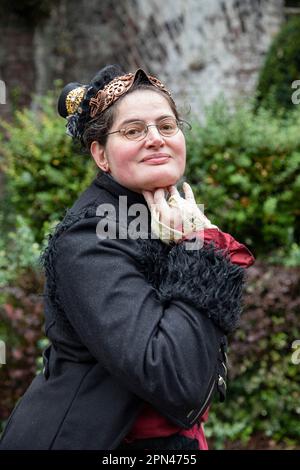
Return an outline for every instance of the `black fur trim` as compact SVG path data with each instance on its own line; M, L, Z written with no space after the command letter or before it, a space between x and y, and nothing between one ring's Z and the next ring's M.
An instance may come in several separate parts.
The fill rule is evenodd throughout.
M48 243L40 255L39 259L39 263L44 269L47 280L45 293L44 296L49 298L49 299L56 308L56 313L58 314L63 312L59 298L57 294L56 281L56 274L55 269L57 250L56 243L59 236L77 222L83 218L90 217L94 217L96 213L97 204L89 205L85 207L80 211L75 213L70 209L67 210L62 221L57 224L52 233L48 234ZM69 330L71 327L65 315L59 315L59 319L69 324L67 326Z
M237 326L241 311L241 304L245 275L244 269L230 262L229 258L223 250L217 250L213 243L205 244L203 248L195 250L187 250L185 243L175 244L168 246L157 240L139 240L141 251L138 257L143 272L148 280L155 287L159 300L165 304L175 299L183 300L191 304L206 315L227 334L233 331Z
M136 240L138 247L136 254L136 258L138 262L139 267L145 276L148 282L150 282L156 290L159 290L162 280L166 277L168 269L168 257L170 249L170 246L157 239L138 239Z

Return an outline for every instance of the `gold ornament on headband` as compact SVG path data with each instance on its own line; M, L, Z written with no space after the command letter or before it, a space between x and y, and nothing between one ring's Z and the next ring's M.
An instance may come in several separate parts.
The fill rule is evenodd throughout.
M89 105L90 107L90 115L93 119L97 115L101 113L106 109L131 88L135 80L136 76L140 69L134 73L129 73L125 75L117 77L107 84L103 89L104 90L99 90L95 97L90 99ZM171 94L160 81L155 77L145 74L150 82L151 84L165 92L171 97Z
M85 91L85 87L78 87L76 88L75 88L69 92L66 98L66 106L68 114L69 115L70 115L74 114L77 110L83 98Z

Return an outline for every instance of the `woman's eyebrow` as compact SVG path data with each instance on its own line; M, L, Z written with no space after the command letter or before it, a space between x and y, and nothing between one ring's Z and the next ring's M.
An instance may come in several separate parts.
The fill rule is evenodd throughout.
M141 121L144 122L144 120L143 119L135 118L130 118L125 120L120 123L120 126L122 126L129 123L138 121L141 122ZM156 122L164 118L171 117L175 117L172 115L161 115L155 120Z

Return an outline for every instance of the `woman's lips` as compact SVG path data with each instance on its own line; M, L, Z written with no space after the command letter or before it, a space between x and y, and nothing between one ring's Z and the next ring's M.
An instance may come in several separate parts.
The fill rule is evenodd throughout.
M152 155L145 157L142 161L143 163L152 164L161 164L167 162L170 158L170 156L166 154L158 154L156 155Z

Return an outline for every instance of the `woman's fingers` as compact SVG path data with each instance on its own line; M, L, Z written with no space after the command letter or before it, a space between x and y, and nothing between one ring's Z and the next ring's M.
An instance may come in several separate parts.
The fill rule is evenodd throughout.
M155 207L157 211L161 211L168 212L168 205L165 198L165 194L164 189L160 188L153 192L146 190L142 191L142 193L147 203L149 208L152 212L153 206Z
M191 187L187 182L184 182L183 185L183 190L185 194L185 199L191 201L191 202L195 202L195 200L192 188Z
M160 219L163 223L169 227L173 227L178 225L182 222L181 211L176 207L171 207L168 203L165 198L165 193L163 189L157 189L154 194L154 200L155 206L158 210L160 214Z
M181 205L181 201L182 199L176 187L177 186L171 186L170 185L169 190L170 195L167 201L168 206L171 207L178 207Z
M167 188L170 194L171 194L167 202L165 198L165 188L160 188L153 192L149 191L143 191L143 194L154 217L154 214L157 220L169 227L185 232L195 231L195 227L198 231L203 228L217 228L217 226L213 225L197 205L192 188L188 183L184 182L183 184L184 198L180 196L179 192L175 186L170 186Z
M173 185L169 187L169 191L171 195L179 195L179 193L176 187L176 186Z
M163 188L158 188L154 193L154 202L158 207L162 209L165 208L165 210L168 206L165 197L165 192Z
M154 201L153 194L149 191L144 190L143 192L142 190L142 193L147 203L149 208L151 209L151 207L154 203Z

